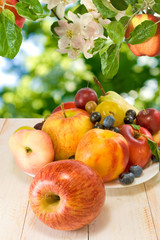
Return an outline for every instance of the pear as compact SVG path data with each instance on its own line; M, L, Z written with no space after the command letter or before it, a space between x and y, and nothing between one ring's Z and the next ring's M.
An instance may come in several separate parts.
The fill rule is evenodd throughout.
M117 93L113 91L107 91L109 92L105 93L105 96L101 96L98 100L98 104L102 103L100 102L112 101L119 104L123 108L124 112L125 112L130 109L133 109L138 115L139 110L137 109L126 101L126 100Z
M99 81L95 78L94 79L95 83L99 86L102 92L103 96L101 96L98 100L98 104L95 110L96 112L100 112L102 117L100 123L103 124L103 121L106 116L110 115L114 116L115 120L115 122L113 126L116 127L122 124L124 124L124 118L127 111L127 110L132 109L138 114L139 111L135 107L130 104L122 97L117 93L113 91L108 91L106 94L102 86Z

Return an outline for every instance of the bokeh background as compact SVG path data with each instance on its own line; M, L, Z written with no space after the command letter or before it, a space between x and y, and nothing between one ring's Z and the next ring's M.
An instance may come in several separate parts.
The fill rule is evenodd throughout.
M49 17L44 20L39 22L33 22L27 21L23 29L23 43L20 51L13 61L0 57L0 117L3 118L32 118L44 117L52 112L53 109L62 102L73 101L76 93L80 88L88 86L96 90L98 95L102 95L100 91L93 81L93 76L97 77L104 87L105 91L113 90L122 95L129 103L133 104L139 109L153 107L160 110L160 57L140 57L138 58L131 53L125 43L124 43L120 53L120 67L117 75L112 80L108 80L102 75L101 70L100 59L98 54L91 59L86 60L82 55L74 61L69 59L66 55L62 55L56 51L57 47L57 40L51 34L50 29L52 21Z

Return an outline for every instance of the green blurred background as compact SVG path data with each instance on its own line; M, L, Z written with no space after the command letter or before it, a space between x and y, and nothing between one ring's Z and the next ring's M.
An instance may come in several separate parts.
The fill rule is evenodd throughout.
M101 73L100 59L98 54L91 59L86 60L82 55L74 61L69 59L66 55L62 55L56 51L57 47L57 40L51 35L50 28L52 22L49 18L43 21L34 23L30 22L26 22L23 31L23 43L19 53L13 61L0 58L0 118L17 118L21 117L28 118L34 118L43 117L51 113L56 106L62 102L73 101L76 93L79 89L88 85L97 91L98 96L102 95L100 91L93 81L93 76L97 77L104 87L105 91L113 90L122 95L129 103L133 104L139 109L153 107L160 110L160 57L153 58L145 57L138 58L131 53L124 42L120 55L120 67L117 75L111 80L107 80Z

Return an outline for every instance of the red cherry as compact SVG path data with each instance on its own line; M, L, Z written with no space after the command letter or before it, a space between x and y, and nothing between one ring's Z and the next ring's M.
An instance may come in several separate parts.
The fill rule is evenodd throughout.
M87 87L85 88L83 88L79 90L75 96L75 104L77 108L85 109L85 107L86 103L90 101L94 101L97 102L97 96L96 92L92 89Z

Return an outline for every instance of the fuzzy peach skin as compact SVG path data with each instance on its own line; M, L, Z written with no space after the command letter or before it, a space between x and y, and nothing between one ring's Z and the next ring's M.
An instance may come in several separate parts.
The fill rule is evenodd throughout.
M157 31L155 35L151 38L150 38L143 43L139 44L133 45L127 43L130 49L133 53L133 54L137 56L141 56L146 55L152 57L152 56L156 56L160 54L160 23L158 23L157 26ZM125 34L125 38L129 38L130 34L130 32L132 32L136 26L143 22L143 21L148 20L155 22L159 21L160 19L160 18L154 16L149 14L139 14L141 15L136 15L131 21L127 29Z
M42 129L44 131L51 137L53 144L55 152L55 160L58 160L67 159L71 156L76 154L75 153L76 149L79 142L85 133L93 127L93 123L90 120L90 115L85 111L81 109L76 108L72 109L68 109L66 111L65 109L66 119L62 111L59 111L51 115L47 119L44 123Z
M9 146L15 160L17 164L23 171L28 173L34 175L44 166L54 160L54 151L52 142L50 137L44 132L40 130L30 129L22 129L18 131L14 133L13 133L9 140Z
M122 135L109 130L96 129L92 129L85 134L78 145L77 148L75 156L75 160L79 160L78 159L97 171L97 172L102 178L104 182L108 182L113 180L117 178L125 169L128 163L129 159L129 150L127 142L123 136Z
M14 13L15 17L15 21L16 25L22 29L25 21L25 18L21 17L17 12L17 10L13 7L5 5L5 9L8 9ZM19 2L16 0L6 0L6 3L12 5L14 5ZM2 6L3 4L3 0L0 0L0 6ZM0 7L0 12L2 12L2 8Z

